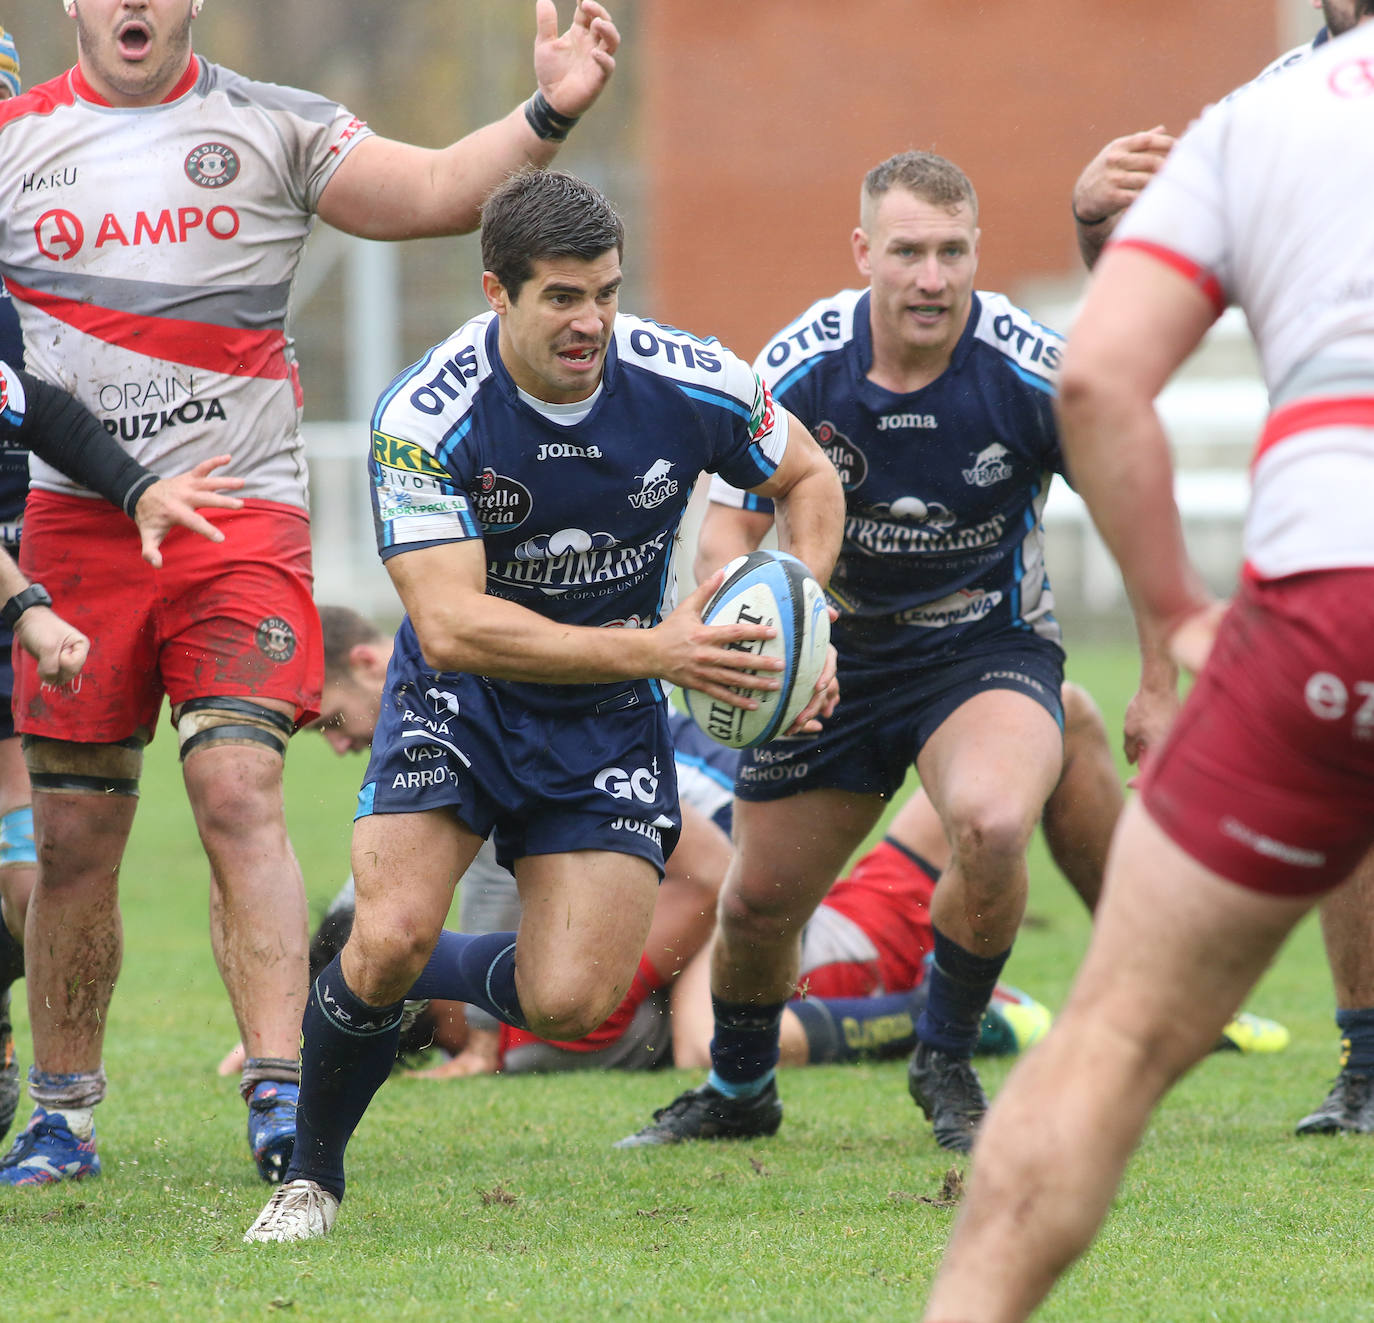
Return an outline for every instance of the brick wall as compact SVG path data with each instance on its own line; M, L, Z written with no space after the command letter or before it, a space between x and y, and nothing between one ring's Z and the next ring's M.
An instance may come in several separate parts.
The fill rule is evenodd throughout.
M641 274L648 267L650 315L700 333L712 333L746 356L816 297L858 280L848 249L861 179L868 166L908 146L938 151L962 165L979 191L984 232L979 284L1013 291L1024 281L1073 272L1078 263L1068 211L1071 183L1099 146L1112 137L1161 122L1180 132L1201 107L1250 77L1278 52L1275 0L819 0L638 0L640 80L650 252L631 247L629 262Z

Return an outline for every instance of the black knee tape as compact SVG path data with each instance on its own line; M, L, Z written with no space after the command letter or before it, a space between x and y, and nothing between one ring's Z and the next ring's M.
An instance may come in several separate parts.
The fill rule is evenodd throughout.
M30 782L34 789L56 793L109 794L138 797L142 762L142 752L147 740L137 735L121 741L87 745L25 734L21 741Z
M182 762L196 749L216 743L258 743L283 756L295 725L294 720L286 714L263 706L251 700L235 697L209 697L189 700L179 706L177 716ZM222 719L187 734L182 734L182 723L202 712ZM246 717L248 721L234 722L230 718L235 715Z

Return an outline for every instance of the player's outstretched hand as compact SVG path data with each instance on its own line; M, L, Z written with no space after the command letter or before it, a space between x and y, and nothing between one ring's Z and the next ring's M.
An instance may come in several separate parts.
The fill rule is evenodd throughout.
M594 0L579 0L567 31L559 36L557 10L553 0L537 0L534 65L537 83L553 110L564 116L579 117L591 107L608 81L615 67L614 55L620 43L620 36L604 6Z
M724 580L724 566L695 589L677 608L650 632L657 646L657 662L652 674L684 688L695 689L732 706L753 710L758 706L757 701L736 689L778 690L780 679L759 672L777 672L784 668L781 659L760 657L737 646L741 643L774 637L777 631L771 626L738 624L706 625L700 612Z
M31 606L20 615L14 633L22 647L36 659L39 679L45 684L61 687L70 682L80 673L89 652L89 639L46 606Z
M224 534L197 512L198 508L240 509L243 504L241 499L225 494L243 488L243 479L216 474L216 470L230 462L231 455L220 455L203 461L187 472L154 483L139 498L133 516L141 534L143 559L156 569L162 566L160 544L173 526L182 526L214 542L224 541Z

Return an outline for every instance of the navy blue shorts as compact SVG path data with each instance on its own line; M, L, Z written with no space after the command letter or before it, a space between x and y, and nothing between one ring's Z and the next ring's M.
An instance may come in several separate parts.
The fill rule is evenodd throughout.
M626 690L592 708L540 710L490 680L471 675L407 673L394 656L355 817L447 809L479 836L493 836L499 862L507 867L523 856L596 849L643 857L661 873L681 831L673 748L665 707L643 683L627 685Z
M840 702L821 735L777 740L743 753L734 791L740 800L761 801L783 799L807 790L832 789L890 797L900 788L926 741L957 708L981 692L1004 689L1023 693L1040 703L1063 729L1062 688L1064 653L1057 643L1018 631L939 663L904 668L847 666L842 659L839 668Z

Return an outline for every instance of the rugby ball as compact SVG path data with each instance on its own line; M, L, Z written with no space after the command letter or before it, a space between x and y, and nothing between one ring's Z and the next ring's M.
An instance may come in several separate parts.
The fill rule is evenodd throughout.
M787 732L810 700L825 664L830 634L830 619L823 591L801 560L787 553L767 550L736 558L726 566L725 579L701 612L706 624L762 624L776 627L774 638L736 644L737 648L762 656L777 657L784 662L777 691L738 689L759 700L757 709L737 708L697 690L684 689L687 711L699 728L715 741L732 748L751 748Z

